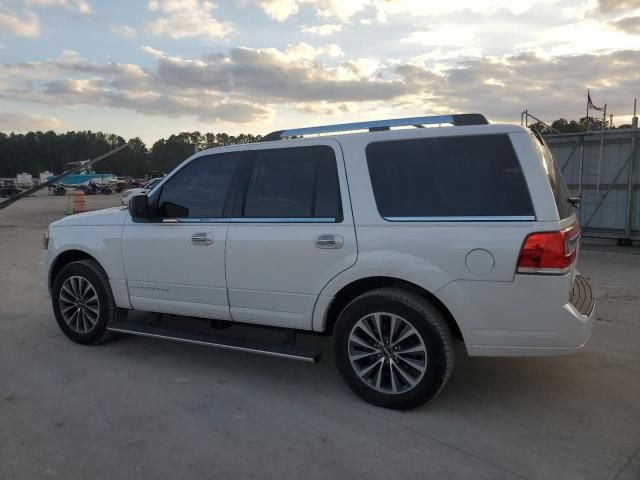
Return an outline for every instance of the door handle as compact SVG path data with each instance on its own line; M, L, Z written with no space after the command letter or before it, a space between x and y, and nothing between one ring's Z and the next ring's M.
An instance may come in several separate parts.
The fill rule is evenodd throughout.
M204 246L212 244L214 239L212 234L207 232L200 232L192 235L191 240L194 245Z
M341 235L333 234L323 234L315 237L314 242L316 248L323 249L340 249L344 244L344 240Z

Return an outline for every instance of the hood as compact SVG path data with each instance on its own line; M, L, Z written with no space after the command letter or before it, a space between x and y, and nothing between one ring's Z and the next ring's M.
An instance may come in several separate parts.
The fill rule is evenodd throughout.
M71 215L54 222L49 227L77 226L105 226L114 225L119 226L123 225L128 215L129 215L127 207L115 207L106 209L82 213Z

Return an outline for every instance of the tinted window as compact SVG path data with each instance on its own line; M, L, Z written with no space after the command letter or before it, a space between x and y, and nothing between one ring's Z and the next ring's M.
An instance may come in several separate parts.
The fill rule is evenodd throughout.
M335 159L333 152L328 148L323 152L324 154L319 160L318 167L314 217L318 217L341 218L341 209L340 200L339 183Z
M562 176L561 171L554 157L548 147L540 137L536 135L537 141L535 142L539 151L543 158L544 166L554 197L555 202L557 207L560 219L564 219L572 215L575 211L574 207L569 200L570 197L568 189Z
M226 198L235 172L240 160L239 154L223 154L214 156L202 157L194 160L181 169L163 185L158 203L158 216L165 218L215 218L223 216Z
M255 157L248 184L244 206L244 216L249 217L296 218L323 217L340 218L340 201L335 157L331 148L318 146L294 148L260 150L255 152Z
M527 186L515 152L507 135L484 135L476 136L446 137L383 142L370 144L366 151L370 175L379 212L384 217L437 217L460 216L530 216L534 214Z

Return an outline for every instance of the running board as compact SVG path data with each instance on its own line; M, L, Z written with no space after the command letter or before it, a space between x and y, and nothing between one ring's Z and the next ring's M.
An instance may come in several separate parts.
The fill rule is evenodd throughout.
M322 353L311 349L286 343L281 344L271 343L214 335L186 332L150 325L141 324L130 322L116 322L107 327L108 331L148 337L206 346L224 349L247 352L295 360L310 362L318 362Z

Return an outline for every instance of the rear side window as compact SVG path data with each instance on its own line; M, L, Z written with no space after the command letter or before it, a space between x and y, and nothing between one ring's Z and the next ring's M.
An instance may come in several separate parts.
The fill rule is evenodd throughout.
M331 148L324 146L259 150L255 152L255 157L249 178L243 212L244 217L259 218L326 218L337 221L341 220L341 206L338 184L338 177L335 156Z
M366 151L367 160L376 203L381 216L389 220L399 220L420 217L428 220L449 217L504 217L499 219L533 219L534 212L525 179L515 152L507 135L482 135L432 138L379 142L368 145Z

